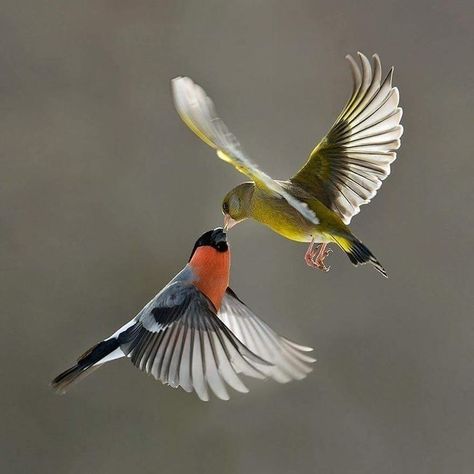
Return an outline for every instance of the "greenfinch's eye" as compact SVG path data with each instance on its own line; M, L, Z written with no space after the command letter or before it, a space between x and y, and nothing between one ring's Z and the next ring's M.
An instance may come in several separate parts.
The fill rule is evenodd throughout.
M238 213L240 210L241 206L241 202L239 197L234 194L230 198L229 209L233 210L232 211L232 214Z
M227 214L229 213L229 204L226 202L224 202L222 208L224 213Z

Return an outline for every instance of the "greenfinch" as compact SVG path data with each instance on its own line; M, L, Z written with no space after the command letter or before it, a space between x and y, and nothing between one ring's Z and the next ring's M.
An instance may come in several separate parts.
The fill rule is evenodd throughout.
M288 180L274 180L256 166L244 151L235 137L219 117L212 101L200 86L187 77L178 77L172 80L172 89L176 110L181 118L195 134L216 151L219 158L231 164L252 180L236 186L224 198L222 208L225 217L224 226L227 229L250 217L290 240L310 243L304 258L308 265L325 271L329 270L324 261L330 251L327 246L332 242L344 251L354 265L370 263L386 278L387 273L374 255L351 231L348 225L352 217L359 212L360 206L369 202L375 196L383 181L390 173L390 165L395 160L403 130L401 123L402 110L399 106L399 93L397 88L392 86L393 67L382 80L382 68L378 55L373 55L372 66L365 55L358 53L360 65L348 54L353 78L353 88L351 96L337 119L325 137L315 146L302 168Z

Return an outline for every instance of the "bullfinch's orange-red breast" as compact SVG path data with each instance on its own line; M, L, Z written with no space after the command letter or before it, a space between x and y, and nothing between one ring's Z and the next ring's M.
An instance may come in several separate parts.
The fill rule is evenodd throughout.
M80 379L105 363L124 357L128 357L136 367L173 387L181 387L188 392L195 391L200 399L207 401L211 390L219 399L229 399L227 385L240 392L249 391L241 379L241 375L264 379L270 377L281 383L304 378L311 370L310 364L315 360L304 353L313 350L292 342L276 333L244 304L229 287L229 276L231 255L225 232L220 227L203 234L196 242L187 265L130 321L108 338L94 346L81 356L75 365L58 376L52 382L53 389L63 394L72 383Z

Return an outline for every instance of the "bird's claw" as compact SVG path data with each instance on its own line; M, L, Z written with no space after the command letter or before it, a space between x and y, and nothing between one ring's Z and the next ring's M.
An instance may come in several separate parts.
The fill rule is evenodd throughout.
M309 253L305 254L305 261L307 264L309 266L313 268L317 268L314 259L315 256L311 253Z
M311 268L316 268L324 272L328 272L331 267L324 264L324 260L332 251L332 249L327 249L320 244L314 249L311 248L305 255L305 260L308 266L313 267Z
M331 252L332 254L332 249L328 248L329 249L325 250L321 259L322 260L326 258Z
M316 267L320 270L324 272L329 272L331 266L326 266L322 260L316 262Z
M321 258L317 258L313 259L313 261L314 267L324 272L328 272L329 271L331 267L324 264L324 258L328 255L326 254Z

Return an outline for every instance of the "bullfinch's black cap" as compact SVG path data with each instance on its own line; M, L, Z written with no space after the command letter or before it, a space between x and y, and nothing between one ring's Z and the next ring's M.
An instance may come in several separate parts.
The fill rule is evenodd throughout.
M227 237L225 232L224 232L223 228L219 227L208 231L199 237L195 244L189 259L190 261L195 252L199 247L204 246L211 246L219 252L226 252L228 249Z

